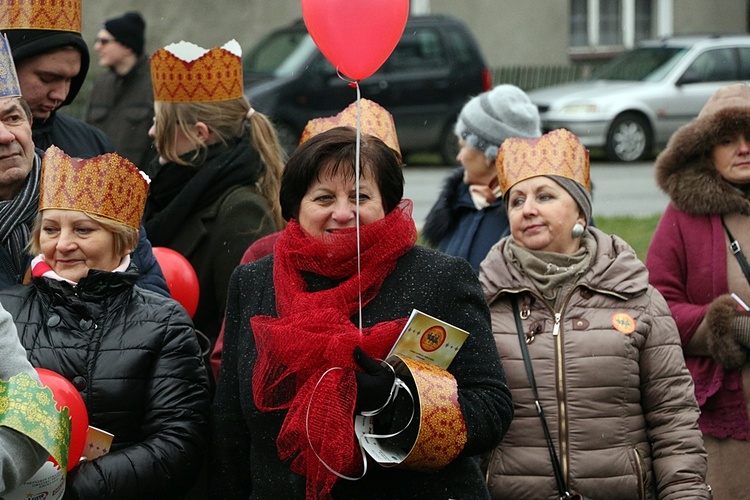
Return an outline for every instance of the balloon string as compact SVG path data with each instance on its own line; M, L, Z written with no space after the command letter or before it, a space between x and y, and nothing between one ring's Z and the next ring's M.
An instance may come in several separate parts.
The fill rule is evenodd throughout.
M356 147L355 170L356 230L357 256L358 290L358 309L359 333L362 334L363 325L362 308L361 270L361 252L360 229L360 167L361 125L361 98L360 89L358 82L354 82L357 95L357 97Z
M355 214L357 254L358 297L358 327L360 335L362 334L363 325L362 308L361 271L361 252L360 229L360 166L361 132L361 94L359 85L357 80L351 80L342 75L337 66L336 68L337 76L348 83L350 87L355 88L357 97L356 98L357 109L356 132L355 161L355 191L356 203Z

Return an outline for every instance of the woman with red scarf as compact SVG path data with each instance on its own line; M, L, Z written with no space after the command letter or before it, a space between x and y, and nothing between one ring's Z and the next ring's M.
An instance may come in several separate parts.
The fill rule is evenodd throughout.
M230 281L220 379L215 399L211 492L217 498L489 498L477 460L471 458L493 448L503 438L512 418L512 405L502 366L491 336L490 317L476 276L467 261L415 245L417 236L409 200L402 200L404 182L399 157L381 140L363 133L360 140L359 227L358 232L355 188L356 131L349 127L338 127L311 138L295 151L284 170L280 194L282 214L289 222L275 246L273 255L236 269ZM471 332L448 369L457 383L460 412L465 443L457 457L438 472L381 466L371 458L364 458L354 433L354 415L382 407L388 400L394 375L372 359L385 359L414 308Z

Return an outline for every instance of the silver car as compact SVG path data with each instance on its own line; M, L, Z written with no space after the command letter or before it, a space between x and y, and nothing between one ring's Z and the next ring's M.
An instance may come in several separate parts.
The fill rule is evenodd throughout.
M529 98L538 106L544 131L565 128L570 130L589 148L603 148L609 160L629 162L644 160L653 156L655 149L664 146L675 130L695 117L711 95L719 88L732 82L750 80L750 36L717 36L713 37L678 37L642 42L637 47L618 56L595 72L589 79L572 83L528 91Z

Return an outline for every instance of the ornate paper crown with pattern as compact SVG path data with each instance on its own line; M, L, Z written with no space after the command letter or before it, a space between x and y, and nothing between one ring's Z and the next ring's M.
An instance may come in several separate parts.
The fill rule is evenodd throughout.
M380 139L387 145L401 156L395 125L392 115L384 108L372 101L365 99L360 99L361 113L361 133L371 135ZM308 121L301 135L300 144L304 143L312 137L333 128L341 126L350 126L356 128L357 124L357 103L354 102L335 116L318 118Z
M589 153L574 134L564 129L557 129L538 138L532 139L510 138L503 142L498 154L496 162L501 191L503 195L514 185L528 178L545 175L555 175L568 178L591 190L589 163Z
M11 97L21 97L21 91L11 51L11 48L6 36L0 34L0 98Z
M0 0L0 30L17 29L29 29L63 31L81 33L81 0Z
M82 211L121 223L138 230L145 205L149 182L144 174L128 160L114 153L106 154L89 159L74 159L55 146L51 146L45 153L42 160L42 165L39 210L58 209Z
M151 74L155 101L180 102L211 102L235 99L243 96L243 83L241 53L241 49L237 40L231 40L221 47L217 47L207 50L192 43L183 41L169 45L155 52L151 59Z

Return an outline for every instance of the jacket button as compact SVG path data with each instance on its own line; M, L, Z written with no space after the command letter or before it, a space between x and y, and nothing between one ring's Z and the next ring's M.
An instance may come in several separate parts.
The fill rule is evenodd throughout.
M92 326L93 322L91 319L81 319L79 323L80 328L83 330L87 330Z
M53 315L50 315L47 321L47 326L51 327L55 327L59 324L61 320L60 316L56 314L51 314Z
M82 376L76 376L72 381L73 386L80 392L84 391L86 389L87 385L85 378Z

